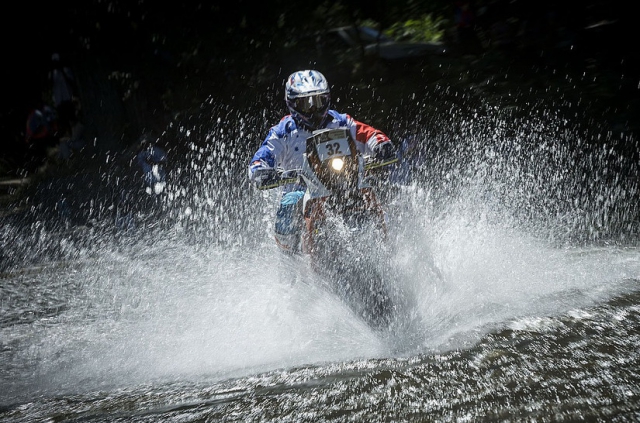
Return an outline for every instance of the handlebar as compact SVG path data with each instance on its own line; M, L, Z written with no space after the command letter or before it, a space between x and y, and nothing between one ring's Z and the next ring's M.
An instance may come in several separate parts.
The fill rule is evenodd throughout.
M262 181L256 185L259 190L266 190L276 188L284 185L297 183L299 180L299 176L301 169L281 170L276 170L276 177L266 181ZM378 169L397 162L398 161L397 157L384 161L378 161L370 157L366 158L364 167L365 171Z
M382 161L378 161L374 159L368 159L370 160L365 163L365 170L370 170L380 168L397 162L399 158L395 157L393 158L388 160Z
M256 185L258 189L262 190L266 190L276 188L284 185L293 183L297 183L299 179L299 169L285 170L280 170L280 169L276 171L275 178L270 179L266 181L262 181Z

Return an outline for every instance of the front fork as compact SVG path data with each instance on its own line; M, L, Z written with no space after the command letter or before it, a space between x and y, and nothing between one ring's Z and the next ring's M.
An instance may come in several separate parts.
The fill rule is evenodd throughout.
M302 237L302 253L313 254L316 250L316 238L321 228L326 217L325 212L325 204L328 197L324 197L309 200L304 211L304 227ZM362 188L360 192L363 205L363 209L371 212L371 216L377 220L376 225L383 235L385 241L387 237L387 229L385 213L373 189L371 188Z

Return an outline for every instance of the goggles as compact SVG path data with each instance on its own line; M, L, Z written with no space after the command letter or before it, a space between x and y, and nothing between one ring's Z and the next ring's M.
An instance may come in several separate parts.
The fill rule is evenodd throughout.
M330 96L327 92L322 94L318 94L307 96L297 98L293 100L294 108L298 113L307 114L312 113L319 110L324 110L328 108L330 101Z

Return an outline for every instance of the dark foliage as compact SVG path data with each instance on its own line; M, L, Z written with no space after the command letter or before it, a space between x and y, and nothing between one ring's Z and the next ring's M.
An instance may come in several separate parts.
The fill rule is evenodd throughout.
M301 35L330 26L352 24L363 19L374 19L384 28L395 22L432 12L452 19L455 1L437 0L302 2L270 1L205 2L190 0L179 2L72 0L67 2L17 3L14 10L26 29L17 33L5 24L3 38L9 42L3 79L13 87L3 97L4 102L0 111L0 130L4 137L3 171L17 172L24 159L24 123L30 109L47 97L47 73L52 52L58 52L72 64L79 77L83 104L83 114L90 138L100 135L105 150L128 147L143 131L161 132L176 115L198 109L208 97L242 108L259 101L272 102L265 107L273 109L273 99L255 94L267 89L277 93L284 77L295 68L322 65L337 86L362 82L370 84L389 84L401 78L413 79L402 66L384 74L375 73L378 67L367 65L373 73L338 73L341 65L335 58L325 58L323 62L311 51L298 44ZM481 76L506 69L530 69L540 73L573 67L577 75L588 66L600 68L605 78L638 76L638 52L629 43L634 32L630 6L621 0L605 2L598 0L561 2L521 0L478 0L471 3L478 17L474 27L488 45L491 25L497 22L519 22L517 42L500 50L502 63L497 62L486 67ZM571 35L572 49L550 51L548 41L539 31L550 29L551 22ZM413 67L414 74L438 78L444 76L424 67ZM609 23L589 30L584 29L602 22ZM636 88L626 96L638 97ZM475 50L476 57L487 52ZM553 39L556 43L567 40Z

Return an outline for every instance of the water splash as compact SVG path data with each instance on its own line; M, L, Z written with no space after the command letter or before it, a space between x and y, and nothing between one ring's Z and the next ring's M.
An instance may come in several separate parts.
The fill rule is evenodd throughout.
M250 189L244 173L252 142L239 149L237 140L257 140L269 120L268 111L238 123L233 109L221 107L171 127L165 135L181 147L169 152L178 157L169 175L164 197L136 211L134 228L118 228L109 207L118 174L99 175L102 182L90 198L68 202L79 225L54 224L51 205L36 206L30 216L2 226L3 284L0 293L3 315L4 362L17 363L1 382L16 390L100 387L171 378L231 377L263 370L329 361L420 353L470 346L484 334L513 320L560 313L597 303L627 290L636 290L640 272L640 256L637 249L638 217L637 187L637 164L616 149L617 144L636 142L630 139L614 140L611 135L595 140L559 116L545 113L524 118L506 110L483 106L470 115L449 109L439 119L412 132L422 141L413 158L414 178L389 195L395 251L393 269L398 288L407 300L405 313L389 336L376 335L333 294L323 289L323 280L311 272L304 260L279 256L271 237L276 194Z

